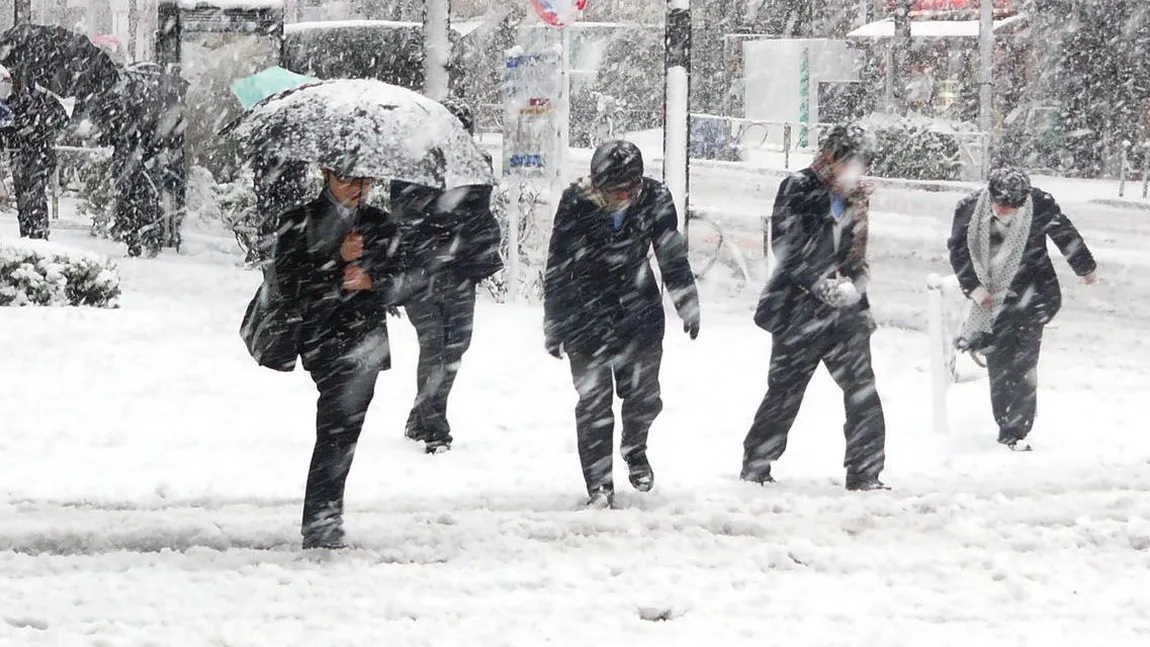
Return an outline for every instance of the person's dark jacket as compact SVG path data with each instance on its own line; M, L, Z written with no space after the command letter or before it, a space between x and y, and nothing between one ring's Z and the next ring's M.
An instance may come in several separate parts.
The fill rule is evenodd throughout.
M468 289L503 268L500 250L502 237L499 225L490 209L492 187L487 185L463 186L443 191L393 180L391 191L391 200L404 245L404 253L411 263L434 269L430 285Z
M1081 235L1050 194L1035 187L1031 192L1033 207L1032 225L1023 257L998 321L1047 324L1059 313L1062 303L1062 293L1047 246L1047 237L1057 245L1076 274L1083 277L1094 272L1097 267L1095 260ZM958 203L953 221L952 234L948 243L951 264L963 292L968 296L981 285L972 264L968 241L968 231L980 194L974 193Z
M337 239L318 243L309 236L309 229L324 219L339 218L334 206L325 196L306 205L286 212L280 219L271 274L277 296L287 311L302 319L299 349L305 370L309 371L338 360L355 356L365 343L387 344L386 308L401 303L410 287L398 249L397 228L386 212L366 205L359 207L354 227L364 238L364 252L358 263L372 279L373 287L367 291L348 291L342 288L344 271L349 264L342 259L340 252L343 233ZM391 367L389 355L380 367L383 371Z
M856 235L854 223L845 226L836 252L834 237L835 224L832 209L832 191L811 169L805 169L783 180L777 194L770 223L772 247L777 264L759 301L755 316L756 325L773 334L788 334L796 331L805 336L814 335L837 323L850 327L859 326L873 329L873 319L865 289L869 274L865 258L857 258L851 253ZM863 296L857 303L836 308L818 297L819 286L826 279L838 276L852 280Z
M13 115L13 125L5 138L5 145L9 148L40 153L50 151L68 123L68 116L62 105L48 93L36 87L24 87L9 98L8 105Z
M616 232L611 210L594 201L586 179L565 190L555 216L544 282L545 330L549 346L561 343L570 352L591 354L602 351L621 350L627 343L658 344L665 334L665 317L659 288L647 256L653 247L664 283L680 315L689 319L699 306L694 276L688 261L685 240L679 232L676 209L670 192L656 180L644 177L642 191L626 212L622 227Z

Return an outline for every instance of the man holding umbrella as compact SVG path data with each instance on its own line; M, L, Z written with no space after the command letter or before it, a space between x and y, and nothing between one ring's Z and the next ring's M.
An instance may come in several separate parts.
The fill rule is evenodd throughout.
M11 76L6 68L0 72L0 99L5 100L12 115L12 125L6 136L6 147L13 149L12 170L17 203L19 227L21 237L47 240L49 234L49 218L47 192L49 181L56 168L57 162L54 144L68 123L67 113L55 98L20 75Z
M266 311L284 315L276 335L276 363L271 368L290 370L299 356L318 388L316 439L308 475L301 528L304 548L336 548L343 545L343 490L379 373L391 366L386 321L388 310L405 302L414 289L425 289L426 273L436 271L435 266L407 269L396 225L388 214L365 203L373 178L395 178L440 189L493 182L491 170L474 141L443 106L409 90L372 80L334 80L291 89L263 101L223 130L243 143L249 154L256 151L278 158L318 163L324 171L324 195L304 206L287 212L280 220L271 266L267 270L263 292L272 292ZM262 326L245 324L240 330L254 357L253 339Z

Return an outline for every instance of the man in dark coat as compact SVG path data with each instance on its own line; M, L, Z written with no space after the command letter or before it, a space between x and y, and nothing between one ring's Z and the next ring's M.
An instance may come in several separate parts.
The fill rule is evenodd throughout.
M630 142L614 141L600 146L592 156L591 175L565 190L555 216L545 276L545 335L547 351L558 359L567 353L578 398L575 414L580 459L591 506L613 506L612 448L614 437L613 390L622 400L622 430L621 453L628 466L631 485L642 492L652 489L655 477L647 456L647 432L662 409L659 379L665 323L661 293L647 257L653 246L665 286L691 339L697 338L700 326L699 298L672 197L663 183L644 177L641 151Z
M428 187L392 181L391 199L400 229L406 256L423 267L434 266L439 268L428 276L430 282L427 289L414 294L404 307L416 331L420 349L417 371L417 394L404 432L409 439L424 442L427 453L434 454L449 450L453 441L447 415L448 399L471 340L475 313L477 284L502 269L500 253L501 231L490 207L492 187L488 185L462 186L443 192ZM474 127L470 109L459 101L447 100L442 103L456 116L467 131L473 133Z
M62 105L52 96L31 83L22 80L17 76L12 79L12 89L8 104L14 122L5 145L14 150L11 161L21 237L47 240L49 236L49 216L47 194L49 182L57 166L55 143L68 122L68 116Z
M372 180L367 178L347 177L325 169L325 192L319 199L282 215L270 272L275 291L289 315L302 322L297 345L305 370L309 371L318 388L316 439L307 481L301 530L304 548L335 548L343 545L342 515L345 484L379 373L390 368L390 355L386 322L387 308L401 302L406 285L398 249L397 228L387 213L364 204Z
M767 391L745 440L741 479L757 483L772 483L771 466L785 451L788 434L801 406L807 386L820 364L824 364L843 391L846 410L846 487L851 490L885 489L879 478L885 462L885 421L872 367L870 339L875 326L866 294L869 272L866 256L869 188L861 179L870 160L871 136L859 126L837 126L826 136L815 164L783 180L777 195L771 222L773 248L778 264L761 298L755 317L756 323L773 335Z
M955 345L962 351L980 351L986 356L995 419L999 427L998 442L1015 451L1030 451L1026 440L1035 420L1037 404L1037 369L1044 327L1056 316L1062 305L1061 289L1046 245L1049 237L1067 258L1074 272L1090 284L1094 284L1097 265L1082 237L1051 195L1032 186L1028 175L1020 169L1005 167L992 171L987 188L963 199L957 206L949 242L950 260L964 293L973 301L971 312Z

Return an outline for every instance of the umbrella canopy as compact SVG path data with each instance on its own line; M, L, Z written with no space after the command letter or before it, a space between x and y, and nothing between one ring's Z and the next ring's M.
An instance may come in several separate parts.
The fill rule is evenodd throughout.
M22 23L0 34L0 62L10 70L13 76L37 84L62 97L82 97L109 90L118 82L120 68L107 53L84 36L60 27Z
M317 82L317 78L299 74L278 66L273 66L253 75L234 81L231 87L233 92L245 110L249 110L259 102L278 93L304 85Z
M494 183L492 172L482 150L458 120L442 105L407 89L372 80L353 80L341 79L302 86L265 99L220 132L230 133L242 143L249 154L318 163L343 175L394 179L441 189L470 185L489 185Z

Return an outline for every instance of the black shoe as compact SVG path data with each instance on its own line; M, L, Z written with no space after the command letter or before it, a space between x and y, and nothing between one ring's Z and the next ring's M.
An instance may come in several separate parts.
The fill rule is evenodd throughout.
M451 450L451 440L426 440L425 452L430 455L446 453Z
M416 427L410 427L405 430L405 437L410 440L418 442L423 442L427 440L428 434L423 430Z
M588 508L597 509L610 509L614 507L614 492L612 488L606 486L602 486L591 493L586 504Z
M999 443L1003 445L1013 452L1029 452L1033 451L1032 445L1027 441L1023 439L1013 438L1008 438L1006 439L1000 439Z
M889 491L891 488L887 486L878 479L875 475L874 477L847 477L846 489L850 491L858 491L862 492L871 491Z
M302 547L305 550L342 550L350 547L341 540L337 540L328 538L320 538L304 537Z
M762 485L776 482L771 473L770 462L762 462L758 464L751 464L744 462L740 476L740 480L751 483Z
M654 485L654 475L650 463L645 455L640 455L627 460L629 471L629 480L632 486L639 492L648 492L652 490Z

